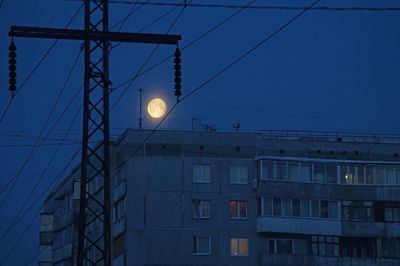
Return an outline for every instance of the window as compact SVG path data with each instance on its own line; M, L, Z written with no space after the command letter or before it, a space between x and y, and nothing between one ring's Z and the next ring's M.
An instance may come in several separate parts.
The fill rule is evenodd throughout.
M304 217L310 217L310 200L306 199L302 199L301 202L301 216Z
M283 216L292 216L292 212L291 199L282 199L283 211Z
M396 238L382 238L381 241L382 257L389 258L400 258L400 239Z
M233 184L247 184L248 182L248 167L246 166L231 166L230 169L230 183Z
M299 179L299 163L295 163L289 162L288 165L288 179L291 181L298 181Z
M376 178L375 180L376 184L384 184L386 173L386 168L382 167L376 167Z
M337 183L337 166L335 165L326 165L326 183Z
M329 218L334 219L338 219L338 202L336 201L329 201Z
M300 200L298 199L293 199L292 202L292 215L296 217L299 217L300 215Z
M196 255L210 255L211 253L211 240L209 236L193 236L193 254Z
M300 180L303 182L311 182L312 178L312 174L311 169L312 169L312 165L310 164L301 163L300 170Z
M400 208L391 208L385 207L384 212L385 221L392 222L400 222Z
M333 236L312 236L311 241L312 239L312 246L311 244L312 251L312 255L319 256L339 256L339 237Z
M342 165L340 169L341 169L341 177L342 183L351 184L363 184L365 183L364 172L364 167L360 165Z
M343 206L342 211L343 209L343 220L356 221L373 221L374 219L374 209L373 204L372 202L364 201L346 201L348 202L343 202Z
M262 179L266 180L270 179L268 180L274 179L274 162L268 161L263 161L262 164Z
M329 216L329 208L328 201L326 200L321 200L320 203L321 218L328 218Z
M202 219L206 218L210 218L210 203L212 203L208 200L192 200L193 208L193 218L202 218Z
M231 256L248 256L249 254L249 247L248 238L231 238L230 243Z
M210 183L211 179L211 169L210 165L193 165L193 182L198 183Z
M293 255L293 240L291 239L270 239L268 242L269 247L268 248L270 254L278 254L289 255Z
M245 201L231 201L229 202L230 218L235 219L247 219L247 202Z
M373 184L374 182L373 175L374 171L374 167L370 166L366 166L365 169L365 183L368 184Z
M311 200L311 213L312 217L319 218L320 216L320 204L319 200Z
M287 163L285 162L276 162L276 179L279 180L287 180Z
M393 185L397 184L396 175L396 169L394 168L387 168L386 173L385 184Z
M325 165L316 164L313 166L314 172L314 182L317 183L324 183L325 181Z
M273 215L276 216L280 216L282 215L281 210L281 198L273 198Z
M263 206L262 215L272 215L272 198L262 198L263 202Z

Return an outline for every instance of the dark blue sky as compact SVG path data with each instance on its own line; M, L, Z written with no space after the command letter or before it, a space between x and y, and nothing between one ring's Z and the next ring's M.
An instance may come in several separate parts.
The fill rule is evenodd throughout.
M178 106L161 127L165 129L190 129L193 117L220 130L231 130L232 123L240 122L242 131L273 130L302 130L400 133L398 102L400 98L400 11L379 12L343 11L338 12L313 10L308 12L261 47ZM45 122L80 48L78 41L60 41L16 97L0 127L0 189L4 186L21 167ZM300 11L270 10L245 10L182 52L183 96L202 83L296 15ZM9 100L7 55L9 42L8 33L10 25L64 27L79 6L79 2L40 0L35 1L21 0L16 1L4 0L0 10L0 114ZM112 111L111 118L112 135L116 136L128 127L138 127L138 88L144 88L144 102L157 95L166 99L170 107L176 102L173 93L173 60L171 59L137 79ZM0 233L4 232L44 170L50 158L55 157L47 174L43 176L33 200L43 191L77 148L77 144L69 142L53 157L56 146L42 146L25 167L16 187L1 210ZM187 7L170 32L182 35L181 48L236 11L232 9L212 9ZM133 77L154 47L153 45L123 44L111 53L111 79L114 87ZM51 40L22 39L17 38L18 86L26 78L51 44ZM5 265L22 265L38 251L38 217ZM50 128L81 86L83 60L82 55L45 131ZM127 20L122 31L138 31L172 7L145 6ZM28 214L0 243L1 261L28 224L41 204L41 198ZM49 136L56 140L46 140L46 143L59 143L83 101L80 94ZM322 0L319 5L326 6L400 7L399 1L366 1ZM146 32L165 33L182 8L178 8L163 19L148 28ZM111 4L111 26L127 15L131 5ZM153 56L146 69L173 53L175 47L163 46ZM307 5L313 1L288 1L258 0L254 5ZM79 114L67 139L80 141L81 118ZM82 11L69 28L82 28L83 20ZM195 0L194 4L208 2L245 4L249 1L205 1ZM112 105L126 87L121 87L111 94ZM152 128L156 124L145 115L144 128ZM80 157L76 156L75 166Z

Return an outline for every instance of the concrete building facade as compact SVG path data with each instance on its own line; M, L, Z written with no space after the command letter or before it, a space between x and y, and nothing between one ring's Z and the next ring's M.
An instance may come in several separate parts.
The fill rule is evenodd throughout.
M262 133L177 131L157 131L142 145L150 131L127 130L113 145L112 154L112 206L113 265L157 266L188 265L261 265L400 265L400 139L388 137L323 134L310 134L266 132ZM71 265L76 252L76 233L79 193L78 189L79 167L49 195L44 204L40 240L42 252L39 265ZM98 256L95 251L88 250L88 256ZM90 230L94 232L99 229L94 225Z

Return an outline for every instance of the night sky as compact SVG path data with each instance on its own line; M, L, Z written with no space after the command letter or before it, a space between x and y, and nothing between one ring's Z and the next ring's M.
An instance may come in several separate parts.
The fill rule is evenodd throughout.
M400 134L399 102L400 96L400 11L350 11L310 10L229 69L180 103L160 127L162 129L180 129L191 130L193 119L197 119L197 130L206 125L214 127L219 131L232 131L232 123L241 123L241 131L282 130ZM0 125L0 191L0 215L0 264L24 232L25 228L31 223L26 235L21 239L4 265L23 265L38 252L39 218L37 214L45 196L41 196L80 145L82 122L81 114L83 69L83 54L78 58L82 42L76 41L59 41L24 85L20 87L52 44L53 40L15 38L17 49L17 94ZM138 10L128 18L122 26L122 31L138 32L145 27L147 33L166 33L173 23L170 34L181 34L183 97L230 64L298 14L302 10L246 9L188 7L182 11L182 7L137 5ZM168 60L137 78L129 88L119 85L134 77L156 45L122 44L112 49L110 60L110 76L114 90L109 98L114 106L111 113L111 132L114 139L127 128L137 128L139 115L139 87L144 90L143 98L144 104L156 96L164 98L169 108L176 103L173 88L173 58ZM0 116L11 98L8 89L8 32L11 25L64 28L81 5L80 1L20 0L0 0ZM323 0L316 6L335 7L400 7L400 1L336 0ZM110 4L110 27L116 32L121 24L114 25L127 16L133 4ZM314 1L288 0L255 0L253 6L308 6ZM143 69L148 69L174 53L176 47L166 45L159 47ZM4 235L3 235L35 186L37 186L26 207L30 211ZM250 1L238 0L199 1L195 0L191 3L209 3L246 5ZM83 8L68 28L82 29L83 25ZM185 46L235 13L233 17L185 49ZM5 185L16 178L16 185L5 202ZM153 129L157 122L145 114L143 128ZM33 155L32 148L41 132L40 146ZM79 152L66 173L80 162ZM147 26L166 12L171 12L157 22ZM77 63L67 83L67 77L77 59ZM69 107L63 116L58 118L67 106ZM55 152L62 139L64 144ZM166 3L182 2L162 0Z

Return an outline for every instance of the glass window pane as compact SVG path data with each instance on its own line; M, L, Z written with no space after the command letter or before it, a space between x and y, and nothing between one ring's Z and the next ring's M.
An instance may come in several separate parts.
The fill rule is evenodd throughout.
M192 201L193 203L193 217L197 218L200 217L201 213L200 215L200 201L198 200L194 200Z
M276 162L276 179L279 180L287 180L287 163L285 162Z
M263 161L262 164L262 179L266 180L269 179L274 179L274 162L268 161Z
M298 199L293 199L292 202L292 215L296 217L299 217L300 215L300 200Z
M371 166L365 166L365 183L368 184L372 184L374 183L373 178L373 172L374 168Z
M326 183L337 183L337 166L335 165L326 165Z
M324 183L325 181L325 165L322 165L314 164L313 168L314 170L314 182L319 183Z
M356 172L355 167L354 165L342 165L340 168L341 178L341 182L347 184L351 184L355 183Z
M318 254L318 243L312 243L312 255L317 256Z
M320 204L319 200L311 200L311 209L312 217L314 217L319 218L320 216Z
M310 217L310 200L306 199L302 199L301 202L301 216L304 217Z
M400 208L393 208L393 215L392 213L393 217L392 216L393 220L394 221L399 222L400 220Z
M281 213L281 198L273 198L273 215L279 216L283 215Z
M320 209L321 213L321 218L328 218L329 207L328 206L328 201L324 200L322 200L320 201L321 205L321 211Z
M319 255L322 256L326 256L326 244L324 242L320 242L319 245Z
M292 255L292 240L286 240L278 239L277 242L277 254L283 254Z
M199 237L199 253L204 254L208 254L209 252L209 238L207 237Z
M241 256L248 256L248 252L249 248L248 243L248 239L246 238L240 238L239 241L239 252Z
M232 243L230 243L231 251L231 255L234 256L238 256L239 254L239 248L238 239L234 238L232 238L230 242Z
M298 181L299 177L299 165L300 164L291 162L289 163L288 164L288 177L290 181Z
M311 182L312 179L310 178L312 177L311 172L311 164L309 164L301 163L300 172L300 180L303 182Z
M336 201L330 201L329 204L329 218L336 219L338 219L338 202Z
M385 221L393 221L393 209L391 208L385 208L384 211Z
M360 184L365 184L365 179L364 166L360 165L356 166L356 173L355 182L353 183Z
M376 170L376 181L375 179L376 184L384 184L385 180L386 173L386 169L383 167L377 167Z
M240 172L240 177L239 182L242 184L247 184L248 182L248 167L246 166L241 166L240 169L239 174Z
M291 199L284 199L282 200L283 208L283 216L292 216L291 209Z
M270 254L274 254L275 252L275 242L274 240L270 240L268 241L269 245L269 252Z
M261 214L266 215L272 215L272 198L263 198L263 213Z
M238 212L237 202L235 201L230 201L229 205L230 215L231 218L235 218L239 216L238 215L237 210Z
M247 202L239 202L239 217L242 218L247 218Z
M395 185L397 181L396 180L396 169L394 168L387 168L386 171L386 177L385 184L391 185Z

